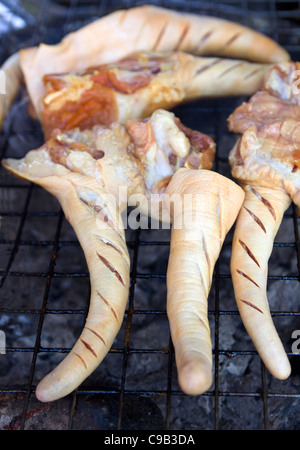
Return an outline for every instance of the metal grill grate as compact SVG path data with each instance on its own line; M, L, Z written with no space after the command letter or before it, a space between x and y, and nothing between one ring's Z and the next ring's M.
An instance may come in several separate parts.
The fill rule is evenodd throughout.
M241 323L234 299L229 269L232 231L227 237L215 269L213 283L209 299L209 317L212 333L214 364L214 382L212 388L200 397L188 397L178 389L176 369L165 309L166 290L165 277L169 248L169 230L127 230L127 241L131 256L131 288L123 326L111 350L101 365L72 395L51 404L41 404L35 399L34 390L37 382L57 364L71 348L83 326L89 298L89 277L82 251L56 200L41 188L14 178L0 168L1 203L0 208L0 271L1 279L0 328L6 334L6 354L0 356L0 429L143 429L188 430L213 429L300 429L300 358L291 352L291 332L299 328L299 218L293 205L285 214L270 261L268 282L270 305L275 324L284 343L292 365L292 376L285 382L274 380L265 369ZM56 43L65 34L100 16L119 8L141 5L143 1L47 1L9 2L4 0L0 3L10 8L10 14L3 18L4 29L0 51L1 61L18 49L43 42ZM294 60L300 59L300 1L267 1L235 0L218 2L172 0L147 2L184 11L216 15L246 24L273 37L289 51ZM230 178L227 156L235 139L226 129L226 118L243 99L235 98L197 102L177 107L176 113L186 125L211 135L218 144L214 169ZM0 137L0 157L20 157L43 142L39 125L27 117L27 97L21 92L10 113ZM20 17L27 25L21 28L13 17Z

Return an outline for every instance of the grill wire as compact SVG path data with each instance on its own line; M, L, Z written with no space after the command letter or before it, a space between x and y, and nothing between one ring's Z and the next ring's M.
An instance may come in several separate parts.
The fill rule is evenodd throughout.
M166 313L166 274L170 230L126 229L127 241L131 257L131 288L123 326L111 350L99 368L70 396L49 404L40 404L33 395L37 382L61 360L71 348L82 328L89 302L89 276L82 251L56 200L39 187L13 177L0 168L1 203L0 208L1 283L0 328L6 336L6 353L0 355L0 429L85 429L126 430L279 429L291 430L300 428L300 356L292 352L292 331L299 329L299 219L294 205L287 211L275 241L269 267L268 290L272 315L291 362L293 375L286 381L274 380L266 370L241 323L234 299L229 268L232 231L228 235L215 268L212 287L209 297L209 317L213 344L214 380L211 390L199 397L187 397L178 388L176 368ZM146 3L137 1L47 1L10 2L3 0L2 4L10 8L10 14L2 18L4 29L0 51L0 62L19 49L43 42L56 43L67 33L98 17L119 8L130 7ZM248 25L272 37L287 49L294 60L300 60L300 2L235 0L218 2L172 0L147 2L157 5L200 14L212 14ZM226 118L243 99L232 98L201 101L178 106L174 111L186 125L208 134L216 140L217 148L214 170L230 177L227 156L235 140L226 127ZM28 98L23 90L13 105L0 136L0 157L21 157L29 150L43 144L40 126L27 115ZM27 25L20 28L13 18L20 17ZM21 6L26 3L27 11Z

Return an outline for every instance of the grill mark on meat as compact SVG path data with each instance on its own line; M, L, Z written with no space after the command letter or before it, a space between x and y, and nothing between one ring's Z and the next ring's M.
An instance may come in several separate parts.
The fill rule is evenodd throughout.
M254 261L257 266L260 267L259 263L253 254L248 247L243 241L239 239L239 242L242 247L253 261Z
M220 52L224 52L229 47L237 40L240 35L240 32L236 32L225 44L221 47Z
M216 65L222 62L222 59L220 58L216 58L215 60L209 63L204 65L197 70L195 75L197 76L201 74L205 71L206 71Z
M210 30L204 34L201 38L195 50L194 51L196 54L199 51L206 41L210 38L213 33L213 30Z
M244 205L244 208L249 214L253 219L260 227L264 232L265 233L266 233L266 229L264 225L260 219L251 211L246 207Z
M84 365L85 369L87 369L87 365L85 361L79 354L75 353L74 353L80 360L83 365Z
M260 287L255 281L246 274L238 269L236 269L236 272L247 279L255 285L255 286Z
M246 80L250 78L263 70L265 69L263 67L259 67L251 71L246 75L245 75L243 79Z
M240 66L243 64L240 62L237 63L231 66L227 69L223 71L223 72L219 74L218 78L220 78L239 67Z
M174 51L178 51L180 48L188 32L190 27L188 23L187 23L184 27L180 37L174 49Z
M264 314L263 311L256 306L250 302L246 300L242 299L240 299L240 301L249 306L253 308L263 314Z
M255 189L250 186L249 185L249 190L254 194L255 194L258 199L267 207L276 222L276 214L274 209L268 200L261 196Z
M162 28L159 33L155 42L152 48L152 51L158 50L156 49L158 48L164 34L166 30L168 22L165 22L164 26Z
M84 327L87 329L95 335L102 341L105 346L106 344L106 343L102 336L99 334L94 330L88 327Z
M97 255L103 264L112 272L123 285L124 287L125 285L124 281L122 278L120 274L110 262L104 257L97 252Z
M98 290L97 293L100 298L101 298L106 305L112 312L117 321L118 321L118 319L116 313L114 309L110 304L106 298L102 296L100 292Z
M80 339L80 340L87 349L96 357L97 357L97 354L96 353L90 345L90 344L87 343L87 342L82 339Z

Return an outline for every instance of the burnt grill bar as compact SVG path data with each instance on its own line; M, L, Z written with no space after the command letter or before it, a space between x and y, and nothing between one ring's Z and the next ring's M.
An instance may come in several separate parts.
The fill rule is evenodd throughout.
M286 350L294 366L291 379L285 383L272 380L241 327L230 284L232 280L228 269L232 234L227 237L215 268L209 302L209 318L212 329L214 368L214 380L212 388L198 399L188 398L178 389L173 346L168 332L165 299L166 264L169 247L168 235L141 229L128 230L127 243L131 257L131 282L129 298L122 329L102 366L67 399L57 401L61 406L59 423L55 418L56 405L42 407L34 398L35 386L41 374L45 374L58 358L69 352L86 316L89 296L88 285L89 276L82 257L80 247L57 204L40 188L13 178L0 168L0 252L1 256L0 277L0 329L7 330L6 354L0 358L0 411L3 429L75 428L192 430L199 429L235 429L241 425L240 414L250 418L245 427L251 429L299 429L300 395L297 390L300 374L299 355L292 353L291 346ZM18 29L10 16L0 49L1 61L20 48L35 45L42 41L52 43L96 17L107 14L116 9L141 5L142 1L61 0L34 2L29 16L23 12L22 2L11 12L26 20L29 25ZM271 36L286 48L294 59L300 59L300 1L269 1L235 0L218 2L172 0L146 2L187 12L216 15L243 23ZM187 124L211 135L218 145L214 169L229 176L227 155L234 138L226 129L226 119L241 99L224 99L200 102L177 107L177 112ZM300 279L300 255L299 216L293 205L284 216L281 232L273 247L275 254L268 277L274 299L276 292L290 289L291 298ZM0 136L0 157L21 157L27 150L41 145L42 135L39 126L27 117L27 101L20 95L7 118ZM270 302L272 315L281 333L288 322L299 329L300 304L292 297L289 305ZM291 415L289 422L284 420L288 408ZM235 331L228 337L226 331L235 326ZM70 332L68 326L76 319L76 323ZM140 418L143 408L148 419ZM95 423L91 411L98 416Z

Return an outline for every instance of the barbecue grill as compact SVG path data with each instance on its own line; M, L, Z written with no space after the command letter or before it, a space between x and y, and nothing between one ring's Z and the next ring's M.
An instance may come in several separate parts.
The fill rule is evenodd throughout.
M166 311L166 271L169 252L170 230L161 227L153 230L146 226L125 230L131 258L131 288L123 325L109 353L95 372L71 395L52 403L42 404L36 400L34 393L38 381L55 367L71 348L83 327L89 300L89 276L82 251L56 200L40 187L13 177L0 168L0 323L1 337L5 339L5 353L0 354L0 429L184 430L226 430L249 429L295 430L300 428L300 345L295 349L295 330L300 330L299 286L300 266L299 216L295 207L291 206L284 216L269 263L268 294L273 318L292 365L292 374L288 380L280 381L273 378L265 368L243 326L235 303L229 267L231 250L232 230L227 236L214 272L212 288L209 297L209 318L213 343L214 381L210 390L201 396L190 397L182 393L177 383L177 376ZM253 0L209 1L176 0L166 1L99 0L23 1L0 0L0 62L19 49L45 42L51 44L58 42L64 35L99 17L117 9L137 6L147 3L199 14L209 14L240 22L272 37L289 51L293 60L300 60L300 1L257 1ZM209 135L216 141L217 149L214 170L231 178L227 156L237 137L227 131L227 117L242 102L242 97L199 101L176 107L174 111L184 124ZM22 88L5 121L0 137L0 157L21 157L32 148L37 148L44 142L40 124L27 115L28 99Z

